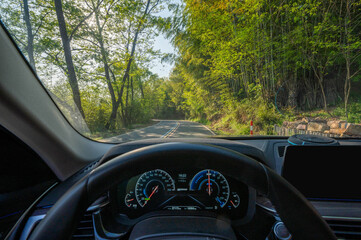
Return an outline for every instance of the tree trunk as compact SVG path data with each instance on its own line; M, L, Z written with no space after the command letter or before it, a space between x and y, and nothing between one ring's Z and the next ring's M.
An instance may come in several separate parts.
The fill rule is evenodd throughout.
M323 106L326 113L327 112L328 114L327 100L323 85L323 77L322 73L321 73L318 79L319 85L321 90L323 102Z
M348 101L350 93L351 87L350 67L350 62L348 57L346 57L346 77L344 87L344 104L346 120L348 120Z
M130 85L131 89L131 102L133 102L134 98L134 94L133 81L133 77L131 77L131 87Z
M323 84L324 82L324 74L321 68L320 70L316 64L318 63L312 58L309 58L311 63L311 66L315 75L315 76L317 79L318 84L321 90L322 97L323 103L323 107L325 111L326 112L331 115L328 111L327 102L326 94L325 93ZM325 66L324 68L326 68ZM326 64L325 65L326 67Z
M129 122L130 122L129 115L129 94L130 82L130 78L128 74L127 83L126 97L125 104L125 117L123 118L123 122L124 126L128 127L130 125Z
M144 94L143 85L141 80L139 77L138 82L139 80L139 87L141 92L141 96L144 100Z
M108 130L114 127L116 116L117 111L119 107L119 103L117 102L115 94L114 89L111 82L109 67L106 51L104 46L103 33L100 23L99 18L99 12L96 8L95 4L92 1L93 5L95 14L96 23L97 25L98 35L96 38L100 46L101 55L104 68L104 71L108 89L111 97L112 109L111 115L111 119L114 119L114 121L108 121L104 127Z
M350 5L349 1L346 1L346 15L344 20L345 42L346 49L344 53L344 56L346 64L346 77L344 85L344 108L345 112L346 120L348 120L348 103L351 87L351 78L350 67L351 69L350 56L349 44L348 40L349 34L348 23L351 19L350 9Z
M62 6L62 1L60 0L54 0L57 17L59 25L60 36L61 36L64 52L67 67L67 71L69 83L72 90L73 98L74 101L82 117L85 119L85 115L81 104L81 100L79 88L77 79L74 67L69 39L66 27Z
M133 77L131 77L131 81L130 85L131 91L131 98L130 105L129 114L130 124L134 123L133 122L132 117L132 107L134 99L134 94L133 81Z
M288 103L287 105L293 108L297 107L297 85L295 81L293 79L293 75L291 78L292 80L287 84L288 86Z
M31 24L30 19L29 9L28 0L23 0L24 8L24 16L23 18L25 22L27 30L27 51L29 59L29 62L34 71L36 72L36 69L34 57L34 37Z

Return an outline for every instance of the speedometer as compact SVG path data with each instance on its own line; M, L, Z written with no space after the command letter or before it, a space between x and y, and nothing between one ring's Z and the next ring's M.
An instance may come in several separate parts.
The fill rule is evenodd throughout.
M166 200L166 193L171 191L175 191L175 186L174 181L168 173L159 169L148 171L141 175L136 184L135 189L135 195L138 202L142 208L148 204L158 205L157 204L164 201L161 200Z
M224 176L220 173L216 171L210 169L206 169L199 172L195 175L191 181L190 186L190 190L198 192L200 195L198 199L207 206L212 208L217 209L217 206L223 208L229 200L230 190L228 182Z

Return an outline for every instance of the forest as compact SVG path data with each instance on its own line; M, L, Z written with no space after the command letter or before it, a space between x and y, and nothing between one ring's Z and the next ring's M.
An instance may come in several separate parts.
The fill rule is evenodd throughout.
M345 120L356 123L361 123L361 0L185 0L181 1L159 0L16 0L3 0L0 4L0 18L35 72L43 82L52 97L69 121L82 133L96 138L121 133L129 129L150 124L150 119L184 119L201 122L220 134L240 135L249 133L249 122L253 120L257 134L273 135L273 125L305 116ZM173 68L168 77L161 77L150 69L153 61L172 63ZM163 36L171 42L175 49L174 53L163 53L153 47L157 36Z

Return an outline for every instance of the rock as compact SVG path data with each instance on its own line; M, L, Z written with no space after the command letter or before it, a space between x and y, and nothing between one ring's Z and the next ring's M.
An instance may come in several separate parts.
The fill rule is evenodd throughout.
M325 130L324 133L326 134L330 134L330 130Z
M306 117L304 117L304 119L303 117L301 121L305 123L306 123L310 122L310 118Z
M327 120L323 119L319 118L321 117L317 117L314 119L310 119L309 122L311 122L322 123L327 124Z
M343 127L346 123L346 121L338 120L334 120L332 121L328 121L327 124L331 129L335 129L342 128L342 125Z
M310 122L307 127L307 128L309 131L318 132L324 132L325 130L329 130L330 128L326 123L320 122Z
M329 130L331 134L342 135L345 131L347 129L337 128L332 128Z
M351 124L346 122L346 121L344 121L340 123L340 128L346 129L346 128Z
M293 122L289 122L287 127L292 129L296 129L297 127L301 122L300 121L297 121Z
M300 124L295 128L298 130L302 130L306 131L307 129L307 124L302 123Z
M361 136L361 125L359 124L348 124L348 125L343 134L345 135L354 136Z

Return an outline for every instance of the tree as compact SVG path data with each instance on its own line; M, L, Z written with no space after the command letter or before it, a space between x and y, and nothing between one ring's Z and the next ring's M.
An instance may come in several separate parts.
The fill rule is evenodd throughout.
M29 63L36 73L36 66L34 54L34 49L35 45L34 41L39 29L42 25L42 20L46 14L40 11L36 12L30 11L29 6L29 0L23 0L19 2L9 3L5 2L3 8L3 12L9 14L9 18L4 16L8 24L10 24L12 28L8 30L12 32L15 39L22 49L27 55ZM18 3L20 8L20 13L12 10ZM25 25L25 29L22 25L22 21L19 22L20 14L22 15L22 20ZM33 29L33 24L36 28L35 32ZM38 4L35 1L33 4L34 5ZM34 19L31 19L31 13Z
M34 56L34 36L32 28L32 25L30 21L30 16L29 9L28 0L23 0L24 12L24 20L26 24L27 32L27 51L30 65L33 67L34 71L36 71Z
M340 16L343 20L343 26L340 28L344 30L341 35L340 49L344 58L345 62L346 71L344 85L344 108L347 121L349 117L348 109L349 99L351 91L351 79L360 73L361 69L357 62L360 61L361 53L360 28L358 27L361 22L359 17L355 16L355 19L353 19L354 15L352 12L354 13L360 10L361 1L345 0L345 3L343 0L340 7L344 12L344 16Z
M145 24L147 17L149 17L152 11L153 10L157 7L160 2L160 0L156 0L151 6L151 0L147 0L145 6L144 11L140 18L135 22L136 26L133 39L131 43L130 51L129 54L124 73L121 81L122 85L120 90L118 93L118 100L112 104L112 110L108 123L106 124L106 128L109 129L114 123L116 118L116 114L118 110L119 106L119 104L122 104L124 110L124 104L122 99L125 86L127 79L129 83L130 72L136 48L138 42L138 38L141 33L144 29L146 25ZM124 125L128 126L127 120L127 116L123 116Z

